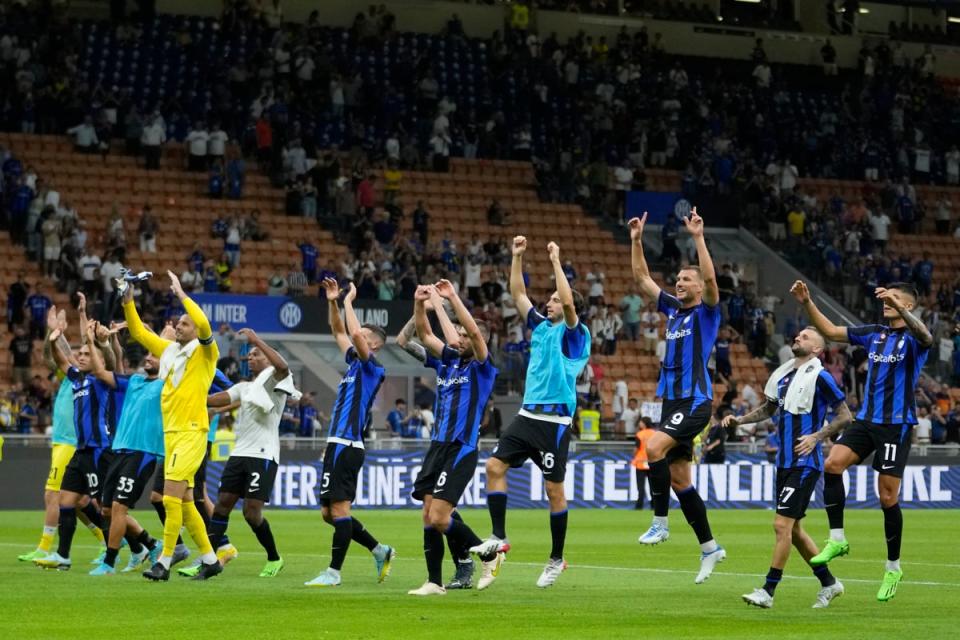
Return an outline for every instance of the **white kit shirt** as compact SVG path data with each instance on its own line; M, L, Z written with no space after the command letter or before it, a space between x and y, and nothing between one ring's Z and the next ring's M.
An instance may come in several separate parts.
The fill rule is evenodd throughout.
M230 457L245 457L279 461L280 444L279 437L279 426L288 397L296 391L292 375L288 374L283 380L277 381L272 374L272 367L267 368L271 372L263 386L272 403L270 411L265 411L249 400L248 395L258 382L240 382L226 390L232 402L241 401L235 426L236 442Z

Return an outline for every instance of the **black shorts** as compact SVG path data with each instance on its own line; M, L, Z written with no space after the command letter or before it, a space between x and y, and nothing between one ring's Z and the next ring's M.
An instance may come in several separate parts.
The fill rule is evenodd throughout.
M220 481L219 492L237 495L244 499L250 499L259 500L265 503L269 501L273 488L278 468L278 464L274 461L265 459L248 457L230 457L222 473Z
M80 494L85 494L94 499L99 499L104 479L108 469L114 457L114 453L108 449L97 449L85 448L76 451L65 469L61 486L61 491L68 491Z
M114 501L133 509L144 491L150 484L151 477L154 472L158 457L152 454L135 451L117 452L106 474L103 486L101 503L103 507L110 507Z
M662 400L661 417L659 430L672 437L678 444L669 451L666 456L668 463L681 460L693 461L693 441L709 424L712 413L712 403L708 400L700 400L700 404L694 407L694 398L684 398L686 399Z
M871 453L875 453L872 466L879 474L902 478L911 446L913 426L908 424L900 425L889 425L870 423L857 420L842 432L836 440L836 444L844 445L856 453L862 463Z
M206 484L206 476L207 464L209 460L212 446L212 443L208 441L205 455L194 477L195 500L202 499L203 495L202 491ZM162 455L158 460L157 471L154 480L152 491L158 493L163 494L165 480L163 459Z
M434 499L441 499L456 506L470 481L474 478L479 457L478 449L456 442L431 442L420 471L414 483L413 498L422 501L426 495L432 495Z
M491 455L513 467L521 467L528 458L541 469L545 480L553 482L564 482L571 431L570 426L520 415L517 415L501 436Z
M776 479L776 514L782 516L798 520L804 517L820 476L820 471L809 467L793 467L789 468L778 468Z
M322 505L327 506L332 502L353 501L356 495L357 480L365 458L365 452L362 448L333 443L328 443L325 452L321 480L320 501Z

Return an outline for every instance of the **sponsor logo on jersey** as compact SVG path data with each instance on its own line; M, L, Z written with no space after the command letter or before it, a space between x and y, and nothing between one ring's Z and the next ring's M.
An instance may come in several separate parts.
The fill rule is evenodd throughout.
M437 383L438 387L442 387L468 383L470 380L468 376L453 376L449 378L445 379L438 376L437 379Z
M872 352L868 355L870 360L876 363L893 363L902 362L905 358L905 354L882 355Z
M675 340L684 338L692 335L692 329L683 329L676 331L670 331L666 332L666 340Z

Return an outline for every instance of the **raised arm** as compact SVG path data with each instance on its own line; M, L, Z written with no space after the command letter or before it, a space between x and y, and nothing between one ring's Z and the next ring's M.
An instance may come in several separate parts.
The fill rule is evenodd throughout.
M510 292L521 320L525 323L529 313L533 306L527 295L523 277L522 258L527 246L527 241L525 237L521 236L516 236L513 241L512 252L513 257L512 261L510 279Z
M933 336L922 320L913 314L905 307L892 289L878 288L875 291L876 298L885 304L894 308L899 314L904 321L908 330L922 346L928 348L932 346L933 342Z
M143 346L156 357L160 357L164 351L174 341L161 338L146 328L139 317L133 298L133 286L126 282L126 287L123 293L123 308L125 319L131 338Z
M489 356L486 340L474 319L456 292L452 284L447 280L443 279L436 284L435 289L442 298L449 300L460 323L466 332L472 346L475 359L479 362L485 362Z
M90 373L99 380L111 388L116 388L117 384L116 379L112 371L107 369L101 350L96 344L96 333L98 325L95 321L90 321L86 329L91 357L91 369ZM107 351L109 351L109 344Z
M108 329L102 326L98 321L94 323L95 330L93 336L94 340L91 344L100 352L103 359L106 370L111 372L116 371L118 364L117 358L112 346Z
M443 335L443 341L448 344L455 344L460 338L459 332L456 327L450 319L444 304L444 300L440 295L435 287L428 287L430 294L430 299L425 304L426 311L429 311L431 306L438 319Z
M360 325L353 307L353 302L356 297L357 293L355 285L351 282L349 286L349 290L344 298L344 314L346 322L346 326L350 341L356 351L357 355L363 362L367 362L371 355L370 350L363 336Z
M284 380L289 374L289 369L287 361L281 355L258 336L253 329L247 328L239 329L239 334L247 337L248 342L259 350L266 357L270 364L275 370L273 377L277 380Z
M554 242L550 242L547 247L550 260L553 268L555 281L557 288L557 293L561 303L563 310L565 324L569 328L575 328L579 322L574 302L572 290L567 279L562 267L560 259L560 247Z
M341 352L346 353L351 344L350 340L344 327L343 320L340 315L339 306L337 302L340 294L339 286L336 280L331 278L326 278L321 284L324 289L328 303L328 320L334 337Z
M421 362L425 362L426 358L426 350L423 345L413 339L416 332L416 316L414 315L408 321L401 330L396 339L397 344L413 357Z
M109 330L110 338L110 343L114 356L116 364L114 371L121 374L127 374L124 364L123 355L123 349L119 339L119 332L126 327L126 323L112 322Z
M797 280L792 286L790 291L805 311L814 327L830 341L847 343L849 340L847 328L835 325L820 311L812 300L808 289L806 285L803 281Z
M181 302L187 314L196 326L198 339L201 345L206 351L211 352L213 357L217 359L219 355L219 350L213 337L212 328L208 319L200 306L187 296L176 274L168 270L167 274L171 284L171 291Z
M51 346L52 356L57 368L61 371L65 372L70 368L70 363L60 347L59 340L62 336L61 330L58 327L48 334L47 339L48 342Z
M704 281L703 300L708 306L716 306L719 301L719 293L713 261L709 253L704 236L704 224L695 207L691 211L691 215L683 220L686 227L693 237L695 242L701 274Z
M43 346L43 356L44 362L52 372L56 372L58 367L52 351L52 344L49 339L52 332L58 328L59 324L57 316L57 309L54 304L48 311L46 323L47 328Z
M79 317L79 322L81 337L81 345L87 344L87 335L85 329L87 325L86 306L86 298L83 292L77 291L78 300L78 304L77 308Z
M642 218L632 218L629 223L631 242L631 265L634 278L645 300L656 303L659 299L661 289L651 277L644 253L642 241L643 230L648 215L645 211Z
M414 318L418 336L425 349L435 357L440 357L446 344L433 333L428 320L426 312L426 303L431 297L431 287L427 286L418 286L415 295Z

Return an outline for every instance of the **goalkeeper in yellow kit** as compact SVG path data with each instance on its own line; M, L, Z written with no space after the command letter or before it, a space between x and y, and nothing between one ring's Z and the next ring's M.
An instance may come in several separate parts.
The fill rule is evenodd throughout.
M161 397L161 406L165 448L163 502L166 512L163 539L163 552L157 562L143 574L145 578L156 581L169 579L169 569L181 526L185 526L201 554L201 569L193 579L206 580L223 571L209 541L203 520L194 503L193 478L204 458L209 427L207 408L207 394L215 374L219 352L208 320L199 306L186 295L176 275L168 270L172 292L179 298L186 312L175 324L175 341L164 340L144 327L137 312L131 284L122 282L124 314L131 337L160 359L159 377L165 381Z

